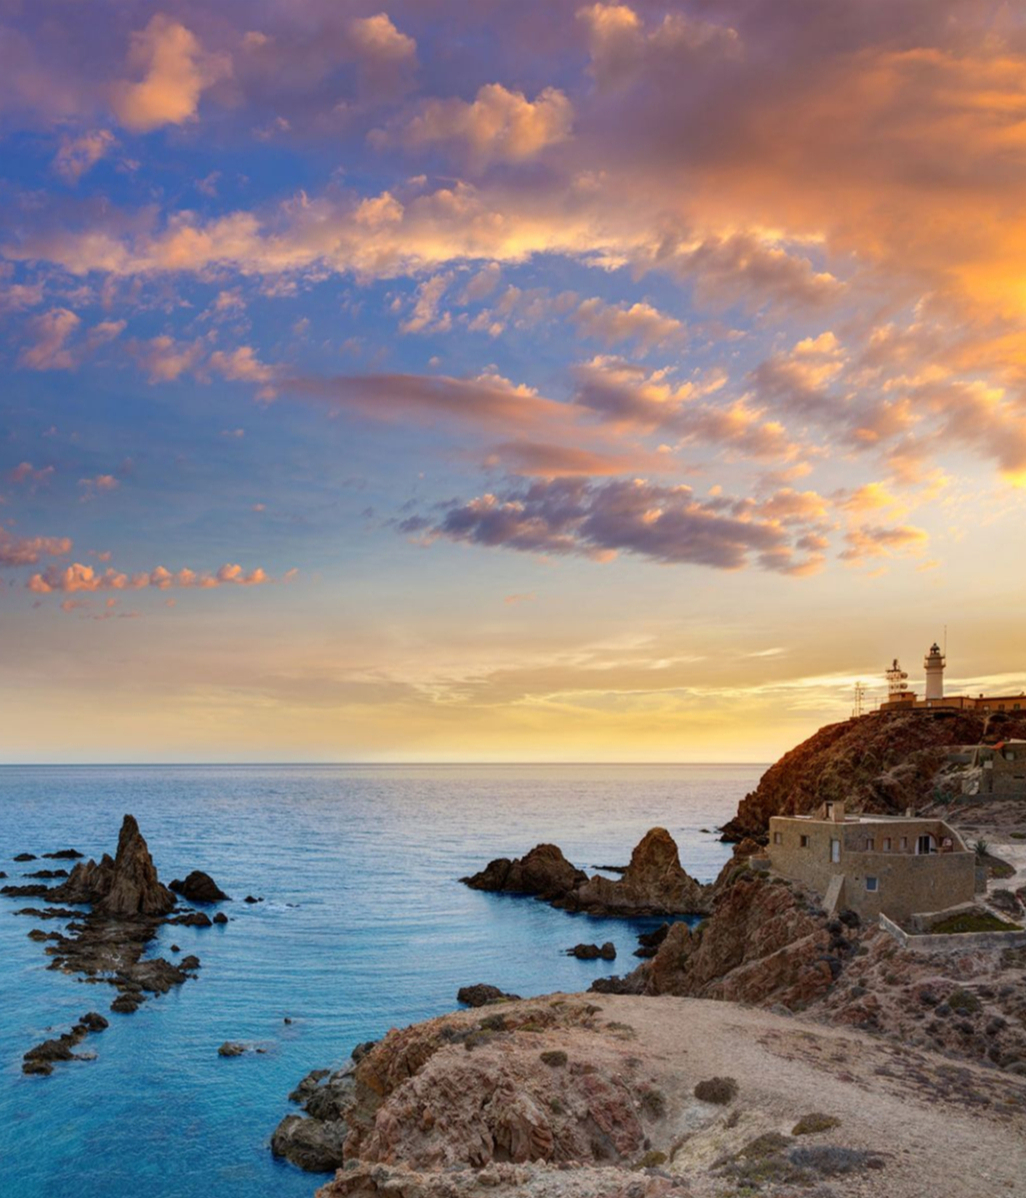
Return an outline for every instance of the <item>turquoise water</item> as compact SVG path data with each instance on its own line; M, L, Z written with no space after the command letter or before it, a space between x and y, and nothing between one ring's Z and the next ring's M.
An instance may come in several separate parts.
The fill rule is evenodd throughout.
M708 830L727 819L763 770L757 766L489 767L0 767L0 866L10 878L56 862L12 863L14 854L75 847L92 856L114 848L122 814L136 814L163 880L205 868L236 901L224 907L232 919L226 927L162 929L155 951L167 955L172 940L202 960L199 978L125 1016L110 1015L111 1028L84 1043L99 1059L58 1065L49 1079L22 1076L23 1051L92 1008L106 1011L115 991L47 970L42 946L26 939L34 921L10 914L27 901L0 897L0 1173L4 1198L128 1198L145 1192L151 1198L309 1198L319 1179L270 1158L268 1136L289 1106L286 1093L311 1069L343 1061L354 1043L454 1007L457 987L482 980L523 995L585 989L597 975L633 968L637 934L659 921L615 921L568 915L531 900L469 891L455 880L500 855L520 855L539 841L555 841L578 866L627 863L630 849L651 825L664 824L677 839L685 868L702 881L712 879L730 852ZM609 940L618 946L618 962L579 962L560 953L578 941ZM226 1038L261 1044L268 1052L223 1060L215 1050ZM266 897L258 906L238 902L249 893Z

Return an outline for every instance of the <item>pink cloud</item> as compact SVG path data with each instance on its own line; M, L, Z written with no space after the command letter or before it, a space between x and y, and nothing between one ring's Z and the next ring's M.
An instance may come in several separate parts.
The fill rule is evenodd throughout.
M75 366L75 358L67 343L81 323L80 318L67 308L56 308L29 320L27 330L32 342L21 351L18 361L20 366L37 371L68 370Z
M275 581L260 567L245 572L238 564L226 564L213 574L201 574L187 568L173 572L160 565L151 571L129 575L111 568L99 572L91 566L76 562L66 567L50 566L44 571L32 575L26 584L27 588L37 594L140 590L150 588L164 591L172 589L214 589L224 586L255 586L268 584ZM296 575L290 570L282 581L290 581Z
M61 556L71 551L73 542L69 537L18 537L0 526L0 566L12 567L37 564L42 557L52 557Z

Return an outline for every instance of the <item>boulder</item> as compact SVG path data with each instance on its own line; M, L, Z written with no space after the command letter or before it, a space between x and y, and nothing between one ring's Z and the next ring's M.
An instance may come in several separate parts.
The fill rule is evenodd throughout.
M512 1001L519 1000L519 996L506 993L494 986L481 983L463 987L457 991L457 1002L470 1007L481 1007L490 1003L501 1001Z
M169 923L197 927L208 927L212 926L212 920L206 913L202 912L193 911L166 921Z
M581 960L593 960L597 959L612 960L616 959L616 950L613 942L606 942L602 945L580 943L572 948L566 950L566 954Z
M29 862L37 859L35 854L24 852L13 857L13 861L20 863Z
M46 853L42 855L45 859L57 860L76 860L82 858L85 854L73 848Z
M218 1049L218 1055L222 1057L235 1057L244 1055L247 1050L243 1043L226 1041L221 1044Z
M183 880L175 879L170 884L170 889L174 891L190 902L214 903L227 900L229 896L220 889L210 875L202 871L194 870Z
M566 894L587 880L587 876L571 864L556 845L541 844L529 851L523 858L511 860L504 858L494 860L481 872L460 880L472 889L533 895L551 901Z
M227 916L223 913L220 912L215 914L212 921L215 924L227 924L228 920Z
M339 1121L328 1122L304 1117L296 1114L289 1114L284 1117L272 1135L271 1149L274 1156L286 1159L304 1171L315 1173L333 1173L342 1166L344 1145L347 1133L346 1123Z

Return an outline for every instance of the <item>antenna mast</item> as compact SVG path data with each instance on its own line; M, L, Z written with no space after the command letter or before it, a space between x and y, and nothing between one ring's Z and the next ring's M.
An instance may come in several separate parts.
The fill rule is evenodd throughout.
M857 681L855 685L854 694L853 718L861 718L864 714L865 699L867 690L866 686L862 681Z

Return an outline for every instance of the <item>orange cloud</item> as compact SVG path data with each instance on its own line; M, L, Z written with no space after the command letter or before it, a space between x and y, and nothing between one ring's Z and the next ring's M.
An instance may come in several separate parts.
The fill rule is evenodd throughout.
M565 94L554 88L546 88L531 102L522 92L509 90L497 82L480 87L473 101L467 102L457 98L443 100L433 99L423 103L416 114L395 131L378 130L374 138L380 145L396 139L413 148L442 142L465 147L475 165L483 166L492 161L523 162L570 137L573 121L573 107Z
M261 567L246 572L238 564L224 564L215 574L200 574L185 567L173 573L160 565L151 571L131 575L109 568L101 572L88 565L77 562L63 568L53 566L31 576L26 585L28 589L37 594L139 590L149 588L168 590L173 588L192 589L213 589L223 586L254 586L267 584L274 581ZM294 574L291 570L286 577L290 581Z
M195 35L183 25L162 14L155 14L144 30L133 34L128 62L130 68L144 73L140 82L119 81L112 89L111 105L121 125L135 132L148 132L167 124L179 125L196 118L201 92L231 72L231 61L226 54L206 54Z

